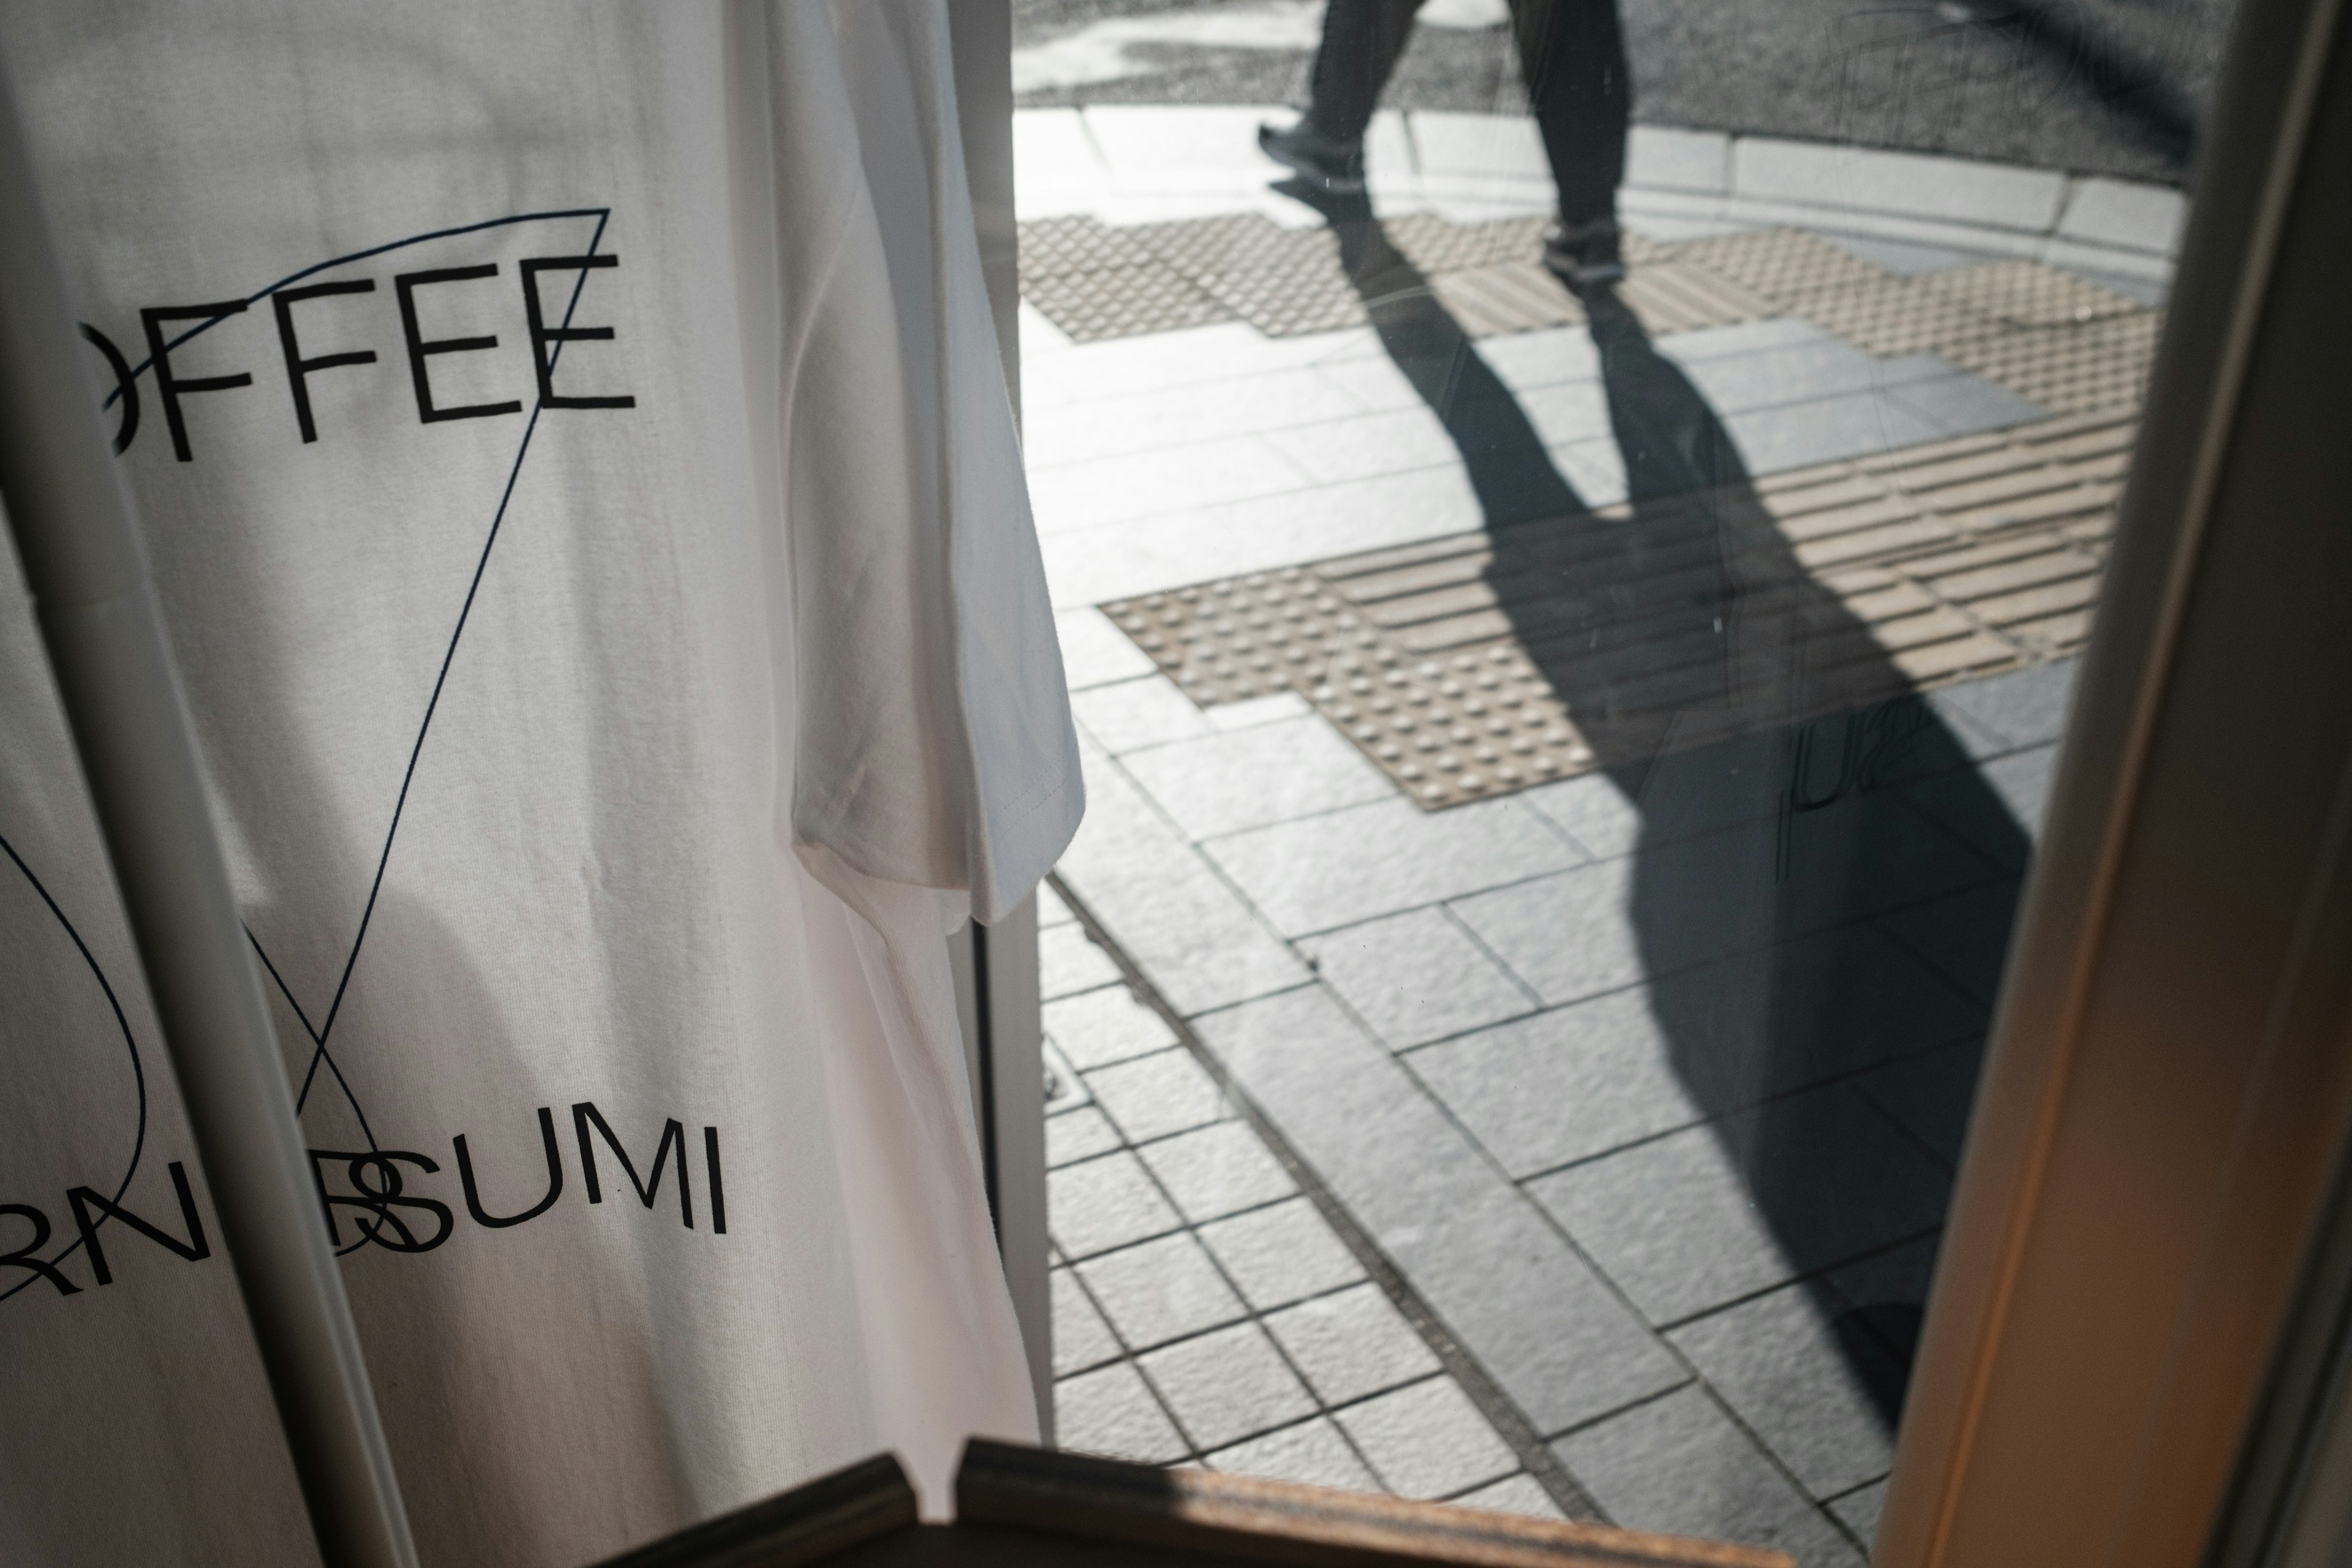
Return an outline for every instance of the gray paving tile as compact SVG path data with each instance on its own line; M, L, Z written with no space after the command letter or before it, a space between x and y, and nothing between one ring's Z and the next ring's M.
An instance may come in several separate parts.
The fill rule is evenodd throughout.
M1339 417L1359 411L1358 405L1315 370L1297 368L1242 374L1220 380L1104 395L1055 408L1049 418L1032 418L1024 431L1024 449L1030 465L1040 468L1251 436L1286 426Z
M1270 340L1244 322L1232 322L1086 344L1051 366L1024 367L1024 402L1033 417L1039 409L1173 386L1233 380L1270 369L1292 369L1330 355L1359 337L1370 340L1370 331Z
M1285 690L1256 698L1216 705L1205 710L1212 726L1221 731L1236 731L1283 721L1313 715L1315 709L1297 691Z
M1188 1446L1131 1363L1119 1363L1055 1384L1055 1434L1060 1447L1143 1463L1168 1464L1187 1457Z
M1156 666L1150 658L1100 611L1090 607L1075 607L1056 611L1055 625L1068 687L1075 691L1110 682L1130 679L1154 673Z
M1787 346L1751 353L1699 358L1685 368L1689 380L1718 416L1906 385L1957 374L1949 363L1922 356L1883 360L1839 339ZM1916 410L1935 418L1927 409Z
M1435 1355L1378 1288L1370 1284L1307 1301L1265 1319L1265 1324L1326 1405L1344 1405L1436 1373L1443 1369Z
M1283 1199L1297 1191L1293 1182L1250 1127L1239 1121L1223 1121L1149 1144L1138 1152L1188 1219L1198 1225Z
M1879 923L1884 930L1966 994L1989 1008L1994 1000L2004 969L2021 889L2017 882L2002 881L1970 889L1885 916Z
M1795 939L1667 977L1648 987L1649 1009L1658 1026L1657 1042L1682 1088L1711 1115L1977 1034L1986 1026L1986 1010L1869 925L1854 925Z
M1939 689L1928 700L1939 711L1957 715L1973 731L1989 734L2011 751L2055 742L2061 738L2080 663L2072 658L1982 679Z
M1132 1349L1144 1350L1241 1320L1247 1312L1195 1238L1181 1232L1079 1262L1076 1268L1121 1339Z
M1317 483L1336 483L1462 461L1460 449L1443 424L1416 396L1412 404L1386 412L1352 416L1344 419L1275 432L1267 437L1292 465L1310 475Z
M1805 1285L1785 1288L1685 1325L1669 1335L1742 1421L1815 1498L1834 1497L1885 1473L1892 1464L1895 1420L1907 1368L1857 1323L1840 1321L1841 1304Z
M1749 411L1724 420L1750 473L1763 475L1881 453L1937 439L1947 434L1943 427L1883 394L1862 393Z
M1888 1482L1884 1478L1832 1501L1830 1508L1866 1547L1874 1542L1883 1510Z
M1337 1412L1337 1419L1384 1483L1402 1497L1424 1499L1448 1497L1508 1475L1518 1468L1517 1458L1453 1380L1440 1375Z
M1832 1086L1674 1134L1533 1182L1528 1187L1654 1323L1671 1324L1939 1224L1948 1198L1949 1176L1843 1086Z
M1929 380L1922 380L1895 387L1889 395L1908 409L1933 422L1949 435L1973 434L2039 422L2050 417L2051 411L2000 385L1972 374L1963 374Z
M1379 1484L1328 1417L1319 1417L1261 1436L1206 1456L1210 1467L1230 1473L1360 1491L1379 1491Z
M1907 785L1903 792L1906 800L2001 868L2021 875L2029 861L2045 814L2057 749L2047 744L1992 760L1975 769L1955 771Z
M1601 358L1585 327L1580 324L1488 339L1474 344L1475 353L1513 390L1520 392L1570 381L1596 381L1601 375Z
M1828 1277L1831 1287L1856 1315L1857 1321L1902 1361L1913 1353L1935 1275L1941 1238L1930 1237L1898 1247L1832 1271Z
M1255 828L1318 813L1392 798L1396 790L1387 778L1318 714L1139 751L1123 759L1129 773L1195 839Z
M1178 1228L1179 1220L1132 1153L1115 1152L1049 1172L1049 1231L1066 1257L1076 1259Z
M1126 1353L1068 1268L1053 1269L1050 1279L1054 1371L1056 1378L1067 1376L1118 1359Z
M1316 1414L1314 1401L1258 1326L1244 1322L1199 1338L1182 1342L1139 1358L1140 1365L1194 1445L1202 1450L1213 1450Z
M1049 1119L1094 1102L1084 1079L1053 1038L1049 1032L1041 1038L1041 1055L1045 1070L1045 1112Z
M1173 1005L1188 1014L1280 990L1311 978L1306 967L1120 773L1105 763L1097 751L1087 757L1087 814L1060 865L1061 873Z
M1520 798L1559 825L1597 858L1606 858L1777 816L1786 793L1792 748L1785 734L1769 733L1669 754L1614 772L1591 773L1527 791Z
M1097 1107L1087 1106L1047 1118L1046 1126L1047 1162L1049 1168L1055 1168L1117 1149L1121 1140L1116 1129Z
M1451 907L1486 945L1549 1004L1567 1003L1874 912L1988 879L1991 869L1892 802L1867 796L1780 824L1764 822L1640 849L1638 853L1455 901Z
M1431 815L1398 799L1218 839L1205 847L1277 929L1293 935L1308 934L1435 902L1565 867L1578 858L1569 845L1513 800L1477 803Z
M1635 988L1414 1051L1409 1064L1496 1161L1515 1175L1525 1176L1704 1119L1706 1114L1677 1077L1644 988Z
M1653 342L1657 351L1685 365L1711 357L1749 353L1789 346L1842 341L1808 320L1796 316L1777 316L1744 322L1660 335Z
M1554 468L1568 483L1577 499L1588 507L1598 508L1620 503L1630 498L1630 484L1621 451L1612 437L1599 437L1555 445L1547 448Z
M1980 1040L1969 1040L1875 1071L1856 1080L1857 1089L1948 1164L1958 1167L1981 1063L1983 1046Z
M1448 1500L1456 1505L1558 1521L1565 1517L1540 1484L1533 1477L1522 1472Z
M1538 387L1520 394L1518 401L1529 423L1545 445L1553 446L1612 437L1605 393L1598 381L1571 381Z
M1627 907L1635 881L1634 861L1624 858L1583 866L1452 903L1452 911L1548 1004L1557 1005L1633 984L1646 972L1643 938ZM1750 939L1745 930L1719 935L1717 951ZM1701 948L1680 955L1685 963L1717 955Z
M1131 992L1122 985L1100 988L1045 1003L1042 1008L1043 1026L1074 1067L1089 1076L1097 1068L1173 1046L1176 1037L1164 1019L1135 999Z
M1082 928L1074 922L1041 929L1038 935L1041 999L1050 1001L1119 982L1122 977L1114 960L1088 938Z
M2007 756L1986 764L1981 771L1986 781L2032 842L2038 843L2046 817L2057 756L2055 743ZM1989 858L1997 858L1988 849Z
M1890 791L1871 791L1819 810L1798 810L1778 835L1782 850L1776 918L1785 931L1813 930L1934 898L1966 886L1995 880L2001 869L1997 862L1972 853L1928 827Z
M1303 1197L1202 1226L1201 1237L1254 1308L1264 1312L1362 1279L1363 1270L1308 1201Z
M1050 884L1040 883L1036 889L1037 918L1041 931L1075 921L1076 917Z
M1862 1558L1827 1520L1702 1392L1695 1388L1674 1393L1553 1443L1554 1450L1614 1522L1625 1527L1733 1542L1790 1552L1803 1568L1861 1568Z
M1356 411L1372 414L1391 413L1426 406L1417 390L1388 356L1384 353L1369 355L1350 355L1317 365L1325 382L1339 390Z
M1142 678L1097 686L1072 694L1072 713L1085 732L1108 752L1116 756L1147 746L1157 745L1211 733L1213 728L1205 712L1164 675L1154 673Z
M1477 529L1485 521L1475 494L1459 466L1448 466L1323 486L1287 494L1046 536L1040 540L1049 584L1056 605L1093 604L1195 584L1209 578L1283 567L1356 551L1402 544Z
M1028 478L1032 506L1039 533L1126 521L1147 516L1302 489L1307 479L1264 437L1249 434L1204 443L1033 468ZM1059 413L1041 414L1040 422L1052 425Z
M1402 1048L1527 1013L1535 1004L1497 963L1440 910L1421 910L1346 929L1301 944L1317 963L1318 974L1392 1047Z
M1222 1120L1229 1113L1221 1089L1188 1050L1179 1047L1087 1072L1087 1080L1097 1101L1131 1142L1141 1142Z
M1685 1374L1583 1262L1492 1167L1384 1049L1358 1030L1318 987L1264 1000L1202 1019L1202 1037L1460 1341L1542 1431L1557 1431L1676 1382Z
M1905 277L1928 276L1978 264L1989 259L1985 255L1945 247L1865 237L1824 233L1817 236L1827 243L1887 272Z

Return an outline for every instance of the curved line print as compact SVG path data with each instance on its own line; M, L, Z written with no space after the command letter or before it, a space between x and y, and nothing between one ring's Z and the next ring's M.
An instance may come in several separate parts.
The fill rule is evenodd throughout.
M0 849L22 874L68 934L105 995L121 1034L133 1075L139 1110L133 1147L128 1164L112 1197L119 1205L137 1172L142 1155L148 1116L147 1094L142 1064L136 1042L118 999L102 969L75 927L43 884L5 837L0 837ZM5 1301L43 1277L33 1272L15 1285L0 1291L0 1301ZM53 1266L63 1261L84 1245L79 1237L48 1260ZM96 1225L102 1225L112 1216L101 1214Z
M444 657L410 755L364 909L325 1019L315 1027L252 929L247 928L247 938L270 977L312 1041L315 1049L295 1103L299 1115L323 1061L374 1152L378 1147L365 1113L326 1046L366 936L415 768L543 406L535 400ZM586 253L594 256L611 216L609 206L534 212L427 232L332 258L296 271L247 297L248 306L319 272L412 246L520 223L578 217L597 219ZM0 846L37 892L73 941L113 1008L130 1054L139 1090L139 1125L132 1158L114 1195L119 1202L135 1174L143 1148L147 1114L144 1076L137 1047L110 984L70 921L4 837ZM152 365L152 356L121 377L100 406L110 409ZM561 325L570 327L585 284L585 270L577 275ZM215 317L196 324L166 345L174 349L226 318ZM40 1277L34 1275L0 1293L3 1302ZM560 363L563 342L551 344L549 369ZM338 1251L340 1257L373 1242L373 1234ZM79 1238L58 1253L59 1261L83 1245Z

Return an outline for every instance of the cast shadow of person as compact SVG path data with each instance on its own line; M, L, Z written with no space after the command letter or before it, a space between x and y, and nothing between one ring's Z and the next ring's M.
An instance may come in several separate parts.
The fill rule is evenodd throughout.
M2029 837L1949 726L1843 603L1804 567L1745 468L1737 443L1685 368L1661 351L1614 289L1594 289L1584 301L1601 399L1625 476L1626 505L1594 509L1564 477L1528 413L1363 202L1317 196L1381 345L1452 437L1485 518L1485 587L1594 752L1596 775L1544 787L1563 798L1604 788L1629 847L1621 904L1651 1012L1685 1105L1654 1111L1657 1130L1704 1121L1652 1152L1695 1171L1735 1172L1738 1184L1683 1215L1668 1279L1643 1305L1662 1328L1794 1277L1803 1281L1853 1380L1888 1430L1898 1414ZM1560 944L1610 939L1563 914Z

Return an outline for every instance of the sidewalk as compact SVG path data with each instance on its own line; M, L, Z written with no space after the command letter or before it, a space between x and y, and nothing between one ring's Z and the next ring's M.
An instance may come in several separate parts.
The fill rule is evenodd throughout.
M1546 187L1521 123L1423 114L1387 120L1373 165L1381 230L1493 383L1486 424L1525 433L1499 458L1431 406L1387 296L1355 298L1331 234L1277 195L1245 138L1260 110L1118 109L1023 113L1025 408L1034 492L1077 714L1091 804L1041 938L1056 1093L1048 1104L1058 1411L1066 1445L1783 1545L1807 1563L1858 1563L1870 1535L2010 918L2100 574L2177 210L2168 194L2017 171L1672 133L1637 135L1630 321L1587 324L1573 300L1465 285L1517 265ZM1621 456L1628 363L1639 363L1656 414L1730 453L1702 491L1675 491ZM1692 507L1735 589L1710 630L1688 612ZM1719 668L1732 685L1675 700L1665 730L1629 692ZM1279 291L1218 265L1236 244L1285 259ZM1207 320L1165 331L1172 300Z

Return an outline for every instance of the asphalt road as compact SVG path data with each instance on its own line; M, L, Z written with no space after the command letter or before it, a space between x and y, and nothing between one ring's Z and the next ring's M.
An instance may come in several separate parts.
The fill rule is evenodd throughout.
M2228 25L2228 0L1621 0L1635 81L1635 119L1643 122L1797 137L1931 152L2183 184ZM1305 102L1308 58L1321 7L1315 0L1244 0L1209 5L1155 0L1014 0L1016 86L1022 104ZM1504 111L1525 105L1506 28L1493 24L1502 0L1432 0L1385 100L1397 106Z

